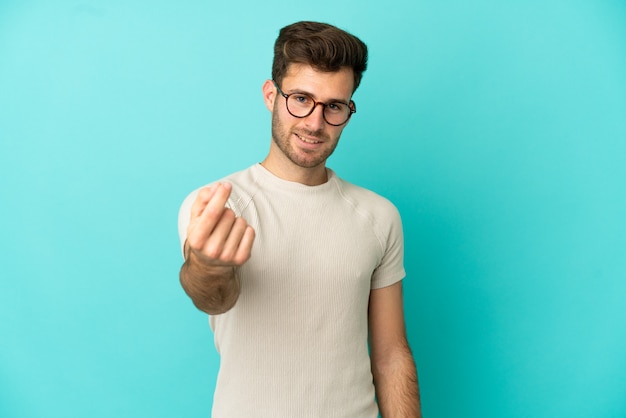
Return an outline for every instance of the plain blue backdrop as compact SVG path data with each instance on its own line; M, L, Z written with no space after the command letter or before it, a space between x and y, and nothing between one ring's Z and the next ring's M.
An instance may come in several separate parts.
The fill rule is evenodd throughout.
M305 2L94 0L2 0L0 8L0 417L208 417L218 362L206 316L194 308L177 283L181 257L176 228L178 206L190 190L262 160L269 146L270 115L262 103L261 86L270 73L273 43L280 27L300 19L327 21L354 32L370 46L370 66L355 97L358 109L329 165L343 177L394 200L403 217L406 242L405 306L410 340L418 366L425 418L626 417L626 9L624 1L327 1Z

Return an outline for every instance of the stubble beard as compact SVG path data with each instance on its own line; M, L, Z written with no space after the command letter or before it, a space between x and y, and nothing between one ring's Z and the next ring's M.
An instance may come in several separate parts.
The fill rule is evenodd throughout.
M336 148L340 138L333 142L329 136L321 130L316 132L303 129L286 129L280 119L278 113L278 109L275 108L272 114L272 138L275 144L288 159L296 165L303 168L313 168L318 166L324 164ZM323 141L329 147L318 151L305 152L305 151L298 152L292 144L294 134L302 134L311 137L316 137Z

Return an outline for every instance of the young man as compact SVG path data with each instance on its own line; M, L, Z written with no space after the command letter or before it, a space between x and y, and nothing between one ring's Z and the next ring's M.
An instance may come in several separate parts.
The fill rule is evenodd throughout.
M405 333L401 281L404 277L402 228L398 211L390 202L372 192L343 181L325 165L356 107L351 98L367 65L367 48L359 39L335 27L315 22L298 22L282 29L276 42L272 78L263 84L263 98L272 115L272 139L267 157L262 162L190 194L181 207L178 224L186 258L180 273L181 285L198 308L210 315L210 323L221 360L213 406L213 418L288 417L322 417L377 418L379 411L384 418L421 416L416 371Z

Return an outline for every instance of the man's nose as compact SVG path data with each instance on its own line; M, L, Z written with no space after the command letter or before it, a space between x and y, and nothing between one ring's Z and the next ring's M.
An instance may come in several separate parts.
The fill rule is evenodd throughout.
M323 103L316 103L313 112L305 118L306 125L311 128L310 129L315 131L324 127L326 122L324 118L324 114L325 106Z

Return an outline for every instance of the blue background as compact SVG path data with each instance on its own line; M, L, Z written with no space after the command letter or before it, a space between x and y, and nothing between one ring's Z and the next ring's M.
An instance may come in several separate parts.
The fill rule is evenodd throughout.
M404 218L406 242L406 307L409 337L419 370L425 417L626 417L626 90L626 4L622 1L392 1L240 2L117 0L1 1L0 8L0 417L208 417L218 361L205 315L194 309L177 282L181 259L176 228L178 206L191 189L262 160L269 146L270 115L262 103L261 85L270 75L272 47L279 28L298 19L325 20L355 33L370 45L370 66L355 97L358 109L329 165L348 180L369 188L395 201Z

